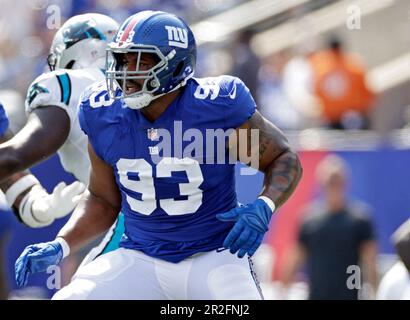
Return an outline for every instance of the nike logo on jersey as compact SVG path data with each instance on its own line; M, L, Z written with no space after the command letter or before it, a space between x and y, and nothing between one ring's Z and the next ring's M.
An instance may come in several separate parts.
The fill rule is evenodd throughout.
M228 249L226 248L221 247L223 248L218 248L217 247L216 252L220 253L218 252L222 252Z
M232 100L236 98L236 84L234 84L234 86L230 93L229 92L229 96Z

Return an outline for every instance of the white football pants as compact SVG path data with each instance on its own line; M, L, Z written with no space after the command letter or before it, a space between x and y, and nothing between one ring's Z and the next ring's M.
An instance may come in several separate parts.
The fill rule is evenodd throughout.
M252 260L245 257L240 259L227 250L198 253L178 263L173 263L148 256L142 252L123 248L120 248L100 256L77 271L70 284L58 291L53 298L57 300L64 299L121 299L125 300L136 299L163 300L171 299L176 300L210 300L231 299L240 300L263 299L256 277L253 270Z

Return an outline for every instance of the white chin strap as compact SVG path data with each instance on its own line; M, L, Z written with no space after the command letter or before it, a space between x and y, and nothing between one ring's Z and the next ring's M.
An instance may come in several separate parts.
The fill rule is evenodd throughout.
M146 93L141 93L140 95L132 97L128 97L123 99L129 108L134 109L141 109L147 106L154 100L159 97L163 95L153 96L152 94Z

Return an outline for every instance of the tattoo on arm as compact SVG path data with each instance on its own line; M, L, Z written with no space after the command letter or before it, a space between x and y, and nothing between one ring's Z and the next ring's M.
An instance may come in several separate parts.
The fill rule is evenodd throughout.
M288 151L282 154L267 167L265 171L264 187L262 193L262 195L266 196L273 200L276 206L278 207L284 204L294 191L301 177L302 169L300 162L296 154L290 151Z
M260 165L262 165L261 170L263 170L266 160L272 157L276 158L284 151L289 149L289 145L287 140L281 131L270 122L265 119L260 113L256 111L252 117L248 121L249 128L248 131L248 146L247 144L248 154L257 148L259 149L259 155ZM251 130L257 130L259 137L258 141L251 141Z
M276 206L279 207L290 197L297 185L302 175L302 168L298 156L290 148L287 139L280 130L264 118L257 112L248 120L249 129L257 129L259 133L259 141L258 146L250 144L250 134L248 134L248 154L251 154L252 148L259 147L259 170L265 173L264 184L262 195L266 196L273 200Z

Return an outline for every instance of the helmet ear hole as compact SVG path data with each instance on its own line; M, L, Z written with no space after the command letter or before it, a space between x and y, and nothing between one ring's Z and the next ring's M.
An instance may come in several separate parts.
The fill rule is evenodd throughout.
M179 62L174 72L173 73L173 77L175 77L179 76L183 68L184 64L182 61L180 62Z
M149 81L147 86L148 90L152 90L160 86L160 83L155 79L153 79Z
M64 69L72 69L73 66L75 62L74 60L71 60L65 67Z

